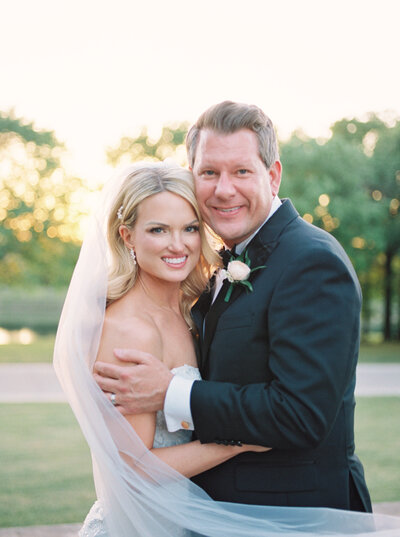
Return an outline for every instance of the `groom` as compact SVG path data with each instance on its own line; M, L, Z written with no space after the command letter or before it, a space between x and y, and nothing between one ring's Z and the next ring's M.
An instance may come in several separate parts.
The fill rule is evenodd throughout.
M239 281L232 283L217 277L211 292L204 292L192 310L198 329L201 352L200 365L203 381L189 381L172 375L158 359L129 350L115 351L121 359L139 364L127 368L97 363L96 379L103 390L115 393L122 413L149 412L164 408L169 429L192 428L202 443L257 444L272 447L271 451L263 453L246 452L192 479L216 500L253 504L340 508L370 512L371 505L361 463L354 452L354 390L359 341L360 290L356 275L344 251L333 237L303 220L288 199L277 198L282 174L273 124L258 107L230 102L223 102L208 109L190 130L187 139L189 162L195 178L196 194L204 219L236 254L247 252L252 268L263 266L250 275L252 293Z

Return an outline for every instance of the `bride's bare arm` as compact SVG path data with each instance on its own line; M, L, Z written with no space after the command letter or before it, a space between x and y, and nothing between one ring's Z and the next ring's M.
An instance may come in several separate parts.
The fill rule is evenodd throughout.
M152 452L167 464L175 469L181 474L189 478L212 468L245 451L252 451L263 452L271 449L260 446L242 445L241 447L237 446L229 446L213 444L202 444L198 441L193 441L188 443L170 447L150 449Z
M186 477L191 477L212 468L245 451L266 451L267 448L256 446L228 446L216 444L202 444L198 441L193 441L188 443L175 446L160 448L153 448L156 423L156 413L124 416L150 451L167 464ZM114 322L106 317L97 360L120 365L125 365L114 356L113 351L114 347L125 347L130 348L134 347L139 350L150 353L156 356L163 356L162 341L156 327L142 320L138 320L125 326Z

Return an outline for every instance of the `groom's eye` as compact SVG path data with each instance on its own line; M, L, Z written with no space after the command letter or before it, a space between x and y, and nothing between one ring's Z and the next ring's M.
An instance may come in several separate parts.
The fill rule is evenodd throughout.
M203 173L204 175L208 177L213 177L211 176L215 175L215 172L212 170L205 170Z

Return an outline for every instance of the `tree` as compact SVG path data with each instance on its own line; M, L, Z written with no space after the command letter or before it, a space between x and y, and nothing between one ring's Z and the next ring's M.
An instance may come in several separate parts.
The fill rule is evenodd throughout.
M383 282L384 288L384 312L383 331L385 339L390 339L391 333L395 279L399 280L398 261L400 234L399 224L400 174L400 123L392 118L390 123L371 113L365 122L355 119L344 119L331 126L332 137L322 144L299 133L295 134L282 148L282 157L286 177L281 192L287 191L295 200L298 207L305 218L335 235L347 251L355 266L363 289L364 301L363 312L364 330L368 331L369 320L371 315L371 299L377 287Z
M400 299L399 284L395 285L395 279L400 280L400 273L398 269L398 260L400 249L400 216L399 212L400 204L400 120L394 127L388 128L381 132L377 140L373 156L374 176L371 185L371 195L379 206L381 219L381 242L383 246L385 255L384 264L385 269L384 288L385 301L384 336L387 341L393 337L392 330L393 299L397 291L397 300L399 309ZM400 319L398 319L397 339L400 339Z
M361 283L364 295L363 312L363 328L366 333L369 329L371 288L370 273L378 254L378 241L375 224L378 218L378 212L372 201L368 186L373 172L367 157L361 149L337 136L321 143L297 133L281 148L284 176L280 195L288 195L293 198L297 207L304 219L324 229L335 236L346 250L354 265Z
M123 137L116 148L111 148L107 151L107 155L109 163L115 166L134 162L142 160L153 160L151 161L163 160L167 158L173 158L178 164L183 165L187 164L185 144L185 139L189 123L181 123L177 124L164 126L160 136L155 140L150 137L146 128L143 127L138 137L134 138L130 137Z
M332 129L335 134L350 143L362 149L369 159L372 171L368 186L369 193L378 215L374 222L375 232L379 250L381 254L379 260L383 268L384 313L383 330L385 341L392 338L392 328L393 300L397 291L398 311L400 307L400 300L399 285L395 286L395 279L400 279L398 268L398 259L400 247L400 218L399 214L400 198L400 120L393 115L383 118L371 113L365 122L355 119L338 121ZM400 340L400 317L398 323L397 336Z
M0 232L0 282L11 285L24 284L65 285L69 279L78 254L80 239L80 221L85 208L83 204L87 189L81 179L73 177L67 177L62 167L62 159L65 149L57 140L52 131L41 131L12 114L0 113L0 221L2 225Z

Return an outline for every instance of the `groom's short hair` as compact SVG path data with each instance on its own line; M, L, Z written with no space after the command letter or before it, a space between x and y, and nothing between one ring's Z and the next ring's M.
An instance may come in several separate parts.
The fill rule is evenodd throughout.
M276 136L272 122L268 116L257 106L229 101L224 101L209 108L203 113L189 131L186 140L186 145L190 168L194 165L199 136L201 130L208 129L223 134L231 134L243 129L248 129L254 132L257 137L258 141L260 156L268 170L279 158L279 151Z

